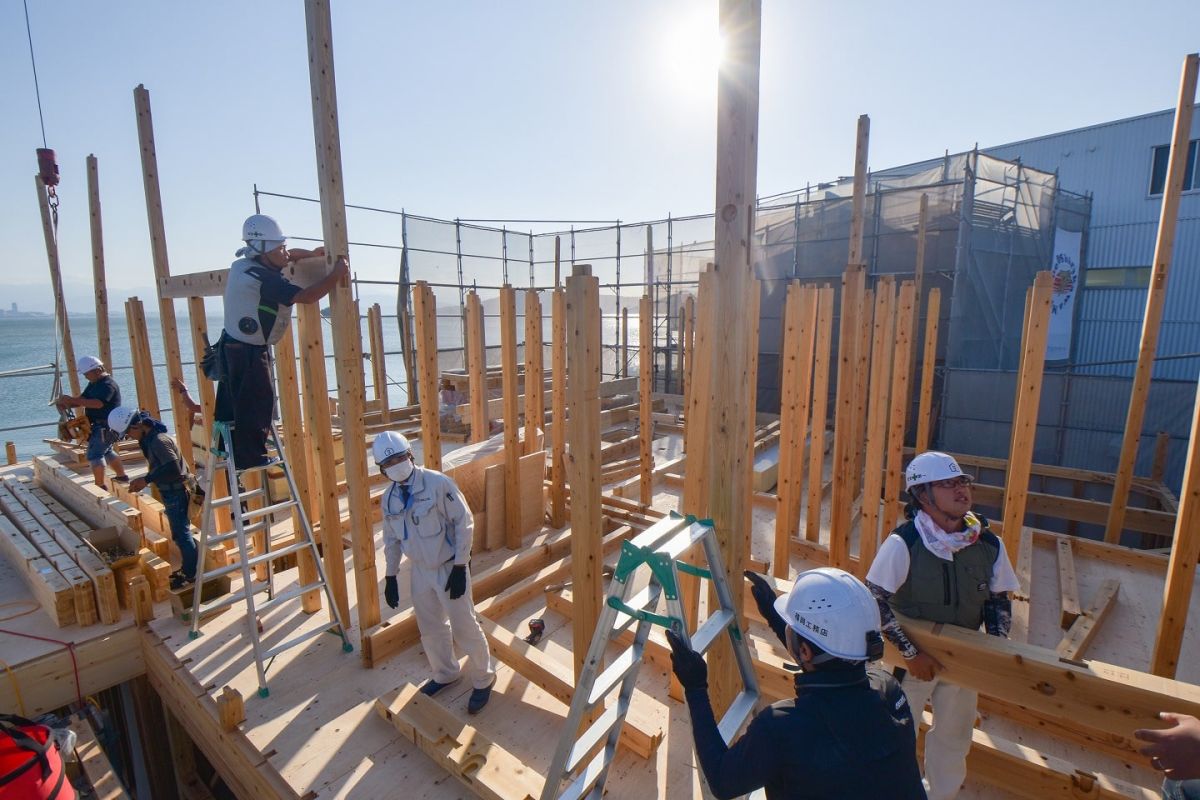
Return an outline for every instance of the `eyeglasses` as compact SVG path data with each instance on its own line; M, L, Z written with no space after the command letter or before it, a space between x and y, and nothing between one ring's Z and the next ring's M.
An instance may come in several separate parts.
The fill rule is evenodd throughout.
M973 483L973 479L969 476L964 475L956 478L946 479L936 481L932 481L930 485L938 488L949 489L953 489L961 487L968 487Z

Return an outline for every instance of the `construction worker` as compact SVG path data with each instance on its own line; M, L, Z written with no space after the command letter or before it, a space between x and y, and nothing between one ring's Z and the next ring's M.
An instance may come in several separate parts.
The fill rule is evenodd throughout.
M153 484L160 498L171 529L172 537L180 552L182 562L181 569L170 576L170 586L173 591L194 583L197 565L197 548L190 531L188 515L190 500L188 467L180 453L177 443L166 433L166 426L146 413L135 408L119 406L111 411L108 418L108 425L117 436L127 435L137 441L147 461L147 473L130 481L129 489L134 492L140 492L149 484Z
M113 437L107 422L110 412L121 404L121 390L100 359L90 354L78 359L76 366L88 383L79 396L62 395L54 403L60 410L68 408L82 408L90 423L90 431L86 452L86 457L91 467L95 483L99 488L105 488L105 463L112 467L117 481L124 482L128 480L122 464L113 447L117 437Z
M912 716L903 692L889 672L866 666L883 655L878 606L865 586L848 572L833 568L819 568L799 574L790 593L777 598L764 580L755 580L754 595L760 611L803 670L795 676L795 699L778 702L756 715L741 738L728 747L719 732L707 691L707 669L703 658L672 631L668 631L673 670L685 690L697 757L712 792L716 798L734 798L764 787L768 800L815 798L921 800L925 798L915 753Z
M314 303L326 296L349 270L347 257L339 256L331 272L306 289L296 286L282 276L281 270L294 260L324 254L324 247L312 251L286 248L286 238L277 222L269 216L257 214L248 217L243 226L244 247L237 251L238 258L230 267L224 295L224 328L218 346L220 350L221 376L216 395L215 420L232 423L232 450L236 467L241 470L266 463L266 442L273 415L274 399L268 350L289 331L291 305L298 303Z
M1158 717L1171 725L1162 729L1139 729L1134 731L1134 738L1150 743L1140 749L1141 754L1149 756L1153 767L1166 775L1162 790L1162 797L1166 800L1200 800L1200 720L1190 715L1161 712Z
M941 664L930 654L922 652L909 640L893 611L918 619L954 624L977 631L983 625L990 636L1007 637L1011 623L1011 593L1020 586L1002 542L989 530L986 519L972 512L971 477L964 474L953 456L931 450L915 456L906 468L907 520L884 540L867 574L866 583L878 602L885 636L898 648L906 661L902 684L918 723L927 702L932 701L933 723L925 739L924 774L930 800L948 800L956 796L966 776L966 760L976 716L977 692L940 679Z
M396 574L403 555L411 560L410 594L422 641L433 675L419 690L430 697L459 680L462 671L454 652L454 644L467 655L466 672L473 687L466 710L475 715L487 704L496 676L486 639L475 613L469 569L473 530L473 518L464 496L452 479L442 473L416 466L408 440L401 434L389 431L378 434L372 444L373 459L383 474L392 481L380 501L384 519L385 582L384 594L387 605L395 610L399 602Z

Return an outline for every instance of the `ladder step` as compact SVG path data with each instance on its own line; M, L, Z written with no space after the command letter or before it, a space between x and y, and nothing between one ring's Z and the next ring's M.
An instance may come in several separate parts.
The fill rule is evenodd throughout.
M726 628L734 621L734 615L731 610L721 609L709 617L697 630L691 638L692 649L701 654L705 653Z
M272 561L292 554L302 549L309 547L309 542L305 541L300 541L276 550L272 550L268 552L254 556L248 559L247 564L252 567L262 563Z
M250 520L257 519L294 507L299 503L294 499L289 499L263 508L244 511L241 515L243 522Z
M574 771L587 755L617 727L624 721L620 703L614 703L594 722L587 729L572 747L565 771L570 772Z
M275 647L266 650L263 654L264 660L269 659L288 649L325 633L333 629L336 625L312 629L283 642Z
M258 497L264 496L268 493L265 488L256 489L237 493L237 500L244 501L254 499ZM211 507L216 508L228 506L233 502L234 497L231 495L219 498L214 498L210 503Z
M680 531L656 548L655 553L665 555L672 560L676 559L705 537L711 529L698 523L694 523L685 529Z
M643 611L653 611L657 605L659 595L661 590L656 584L653 588L648 586L630 599L627 604L630 608ZM618 620L614 626L612 636L615 637L637 622L636 618L625 614L618 610Z
M588 707L593 706L601 699L609 694L612 689L620 685L628 675L635 673L641 668L642 654L638 652L641 648L632 647L622 652L616 659L615 658L596 679L588 698Z
M303 586L296 586L284 591L276 593L274 597L258 605L257 609L260 613L264 613L274 607L310 591L319 590L323 587L323 583L319 581Z
M757 703L758 693L744 690L733 701L718 725L718 729L724 741L729 745L745 722L753 712Z
M240 590L239 591L215 600L208 604L202 604L200 608L200 613L202 616L214 610L235 604L244 601L248 595L246 591ZM252 584L249 594L255 594L259 592L265 591L270 588L268 583L264 581ZM205 575L205 580L209 579L214 573L209 573Z
M608 767L608 761L603 751L595 756L581 773L565 787L562 793L558 796L558 800L578 800L586 795L587 793L605 773Z
M243 475L259 471L263 471L276 466L283 466L285 462L281 459L277 457L270 457L268 461L262 464L245 468L237 468L237 474Z

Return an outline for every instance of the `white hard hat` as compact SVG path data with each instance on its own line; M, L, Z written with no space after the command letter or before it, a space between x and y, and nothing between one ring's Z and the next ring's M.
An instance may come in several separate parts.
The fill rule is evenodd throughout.
M277 221L268 215L254 214L247 218L243 225L242 238L255 249L260 250L254 243L263 242L260 252L267 252L277 247L285 242L287 238Z
M128 429L132 419L137 414L137 409L131 407L119 406L112 409L108 416L108 427L118 434L124 434Z
M407 454L410 450L410 445L406 437L398 432L386 431L377 435L372 444L372 453L374 461L378 464L397 454Z
M789 627L798 635L831 656L852 661L863 661L881 657L880 614L877 602L863 583L844 570L824 566L801 573L789 593L777 598L774 607Z
M78 372L84 374L94 369L104 367L103 362L95 356L89 355L85 355L78 359L76 364Z
M915 456L908 464L905 474L905 490L910 490L915 486L936 481L962 477L963 473L955 459L946 453L935 451L928 451Z

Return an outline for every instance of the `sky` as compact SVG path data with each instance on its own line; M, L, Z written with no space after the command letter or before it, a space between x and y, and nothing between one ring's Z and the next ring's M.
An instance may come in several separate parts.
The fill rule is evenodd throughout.
M642 0L419 3L345 0L333 4L334 48L347 202L437 217L629 221L711 212L714 196L716 3L711 0ZM62 169L60 251L71 313L91 311L91 265L85 157L98 157L110 307L131 293L153 299L153 281L132 91L140 83L150 90L171 271L175 274L227 266L239 245L240 223L253 209L252 188L313 197L317 195L303 2L276 0L157 3L139 1L28 0L48 140ZM1174 107L1183 56L1200 48L1200 3L1188 0L1147 3L1014 1L1007 3L764 0L757 192L767 195L852 173L856 117L871 115L870 166L878 168ZM49 312L52 299L34 186L35 148L42 146L22 0L0 1L0 194L0 234L9 258L0 280L0 304ZM271 201L265 209L296 235L319 235L317 212L304 204ZM350 240L399 242L395 218L350 216ZM395 278L392 254L363 251L351 259L360 277Z

